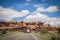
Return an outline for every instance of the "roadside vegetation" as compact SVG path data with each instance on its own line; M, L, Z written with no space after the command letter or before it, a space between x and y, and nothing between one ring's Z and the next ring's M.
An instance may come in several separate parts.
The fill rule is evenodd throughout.
M36 32L32 33L36 36L38 36L36 37L40 40L60 40L60 27L56 29L58 30L57 31L59 32L53 31L41 30L40 32Z
M4 37L17 33L21 33L22 35L22 32L18 31L9 31L3 30L1 31L0 32L0 38L3 37Z

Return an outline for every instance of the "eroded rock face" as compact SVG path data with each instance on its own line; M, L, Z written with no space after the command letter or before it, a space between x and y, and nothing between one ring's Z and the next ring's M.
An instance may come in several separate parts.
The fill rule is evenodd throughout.
M52 28L50 24L44 24L44 22L40 21L36 23L37 22L26 22L22 21L18 22L19 21L13 22L8 21L10 22L5 21L7 22L0 22L0 28L2 28L6 29L7 27L7 29L12 28L19 29L24 28L22 29L27 29L27 28L32 30L32 29L36 30L45 29L52 29L52 30L56 28L57 27L53 28Z

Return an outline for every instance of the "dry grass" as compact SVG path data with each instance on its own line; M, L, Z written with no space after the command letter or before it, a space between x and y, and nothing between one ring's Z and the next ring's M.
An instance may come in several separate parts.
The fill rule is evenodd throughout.
M53 40L54 37L55 39L56 40L60 40L60 34L59 34L55 32L51 31L52 32L45 33L37 32L32 34L36 34L34 35L38 37L38 39L45 40Z

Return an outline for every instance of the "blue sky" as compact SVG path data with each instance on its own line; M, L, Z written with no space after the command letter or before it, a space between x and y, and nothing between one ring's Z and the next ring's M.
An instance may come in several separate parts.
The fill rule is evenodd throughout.
M57 21L60 22L59 20L60 20L60 0L0 0L0 10L2 10L2 12L0 12L0 20L6 20L7 19L15 21L15 20L25 20L25 21L28 20L28 19L31 20L33 18L34 20L33 21L35 21L35 20L39 21L41 19L41 20L46 20L47 21L44 17L44 16L48 17L48 19L51 18L51 20L48 20L48 21L52 21L55 22L56 21L57 22ZM41 16L38 16L38 14ZM34 19L34 17L37 17ZM9 12L7 12L9 10ZM37 20L38 18L39 20ZM33 16L30 16L33 15ZM10 13L10 12L12 12ZM35 15L35 14L37 14ZM13 15L11 16L11 15ZM43 19L42 18L43 17ZM5 12L5 13L4 12ZM36 15L37 15L37 16ZM13 16L13 17L12 16ZM29 19L30 18L30 19ZM57 20L58 19L58 20ZM55 20L55 21L54 20ZM59 24L59 23L58 24Z
M30 2L26 0L0 0L0 5L6 8L8 7L10 7L8 8L13 7L13 9L18 11L25 10L29 10L31 12L35 10L36 8L32 5L36 4L37 6L38 4L46 8L50 6L58 6L58 9L60 10L60 0L31 0ZM60 16L60 11L59 11L56 12L55 11L53 15L48 13L46 13L47 15L52 16ZM28 4L26 5L23 4Z

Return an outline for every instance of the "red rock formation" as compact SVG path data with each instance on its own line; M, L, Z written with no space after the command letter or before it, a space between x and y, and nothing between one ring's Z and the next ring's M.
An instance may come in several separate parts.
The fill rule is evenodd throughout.
M25 29L27 28L33 30L31 29L38 30L46 29L49 30L54 30L55 28L56 27L51 27L51 25L49 24L44 24L44 22L40 21L38 23L34 22L28 22L20 21L22 22L17 21L15 22L8 21L4 22L0 22L0 29L12 29L13 28L18 29L22 29L20 30Z

